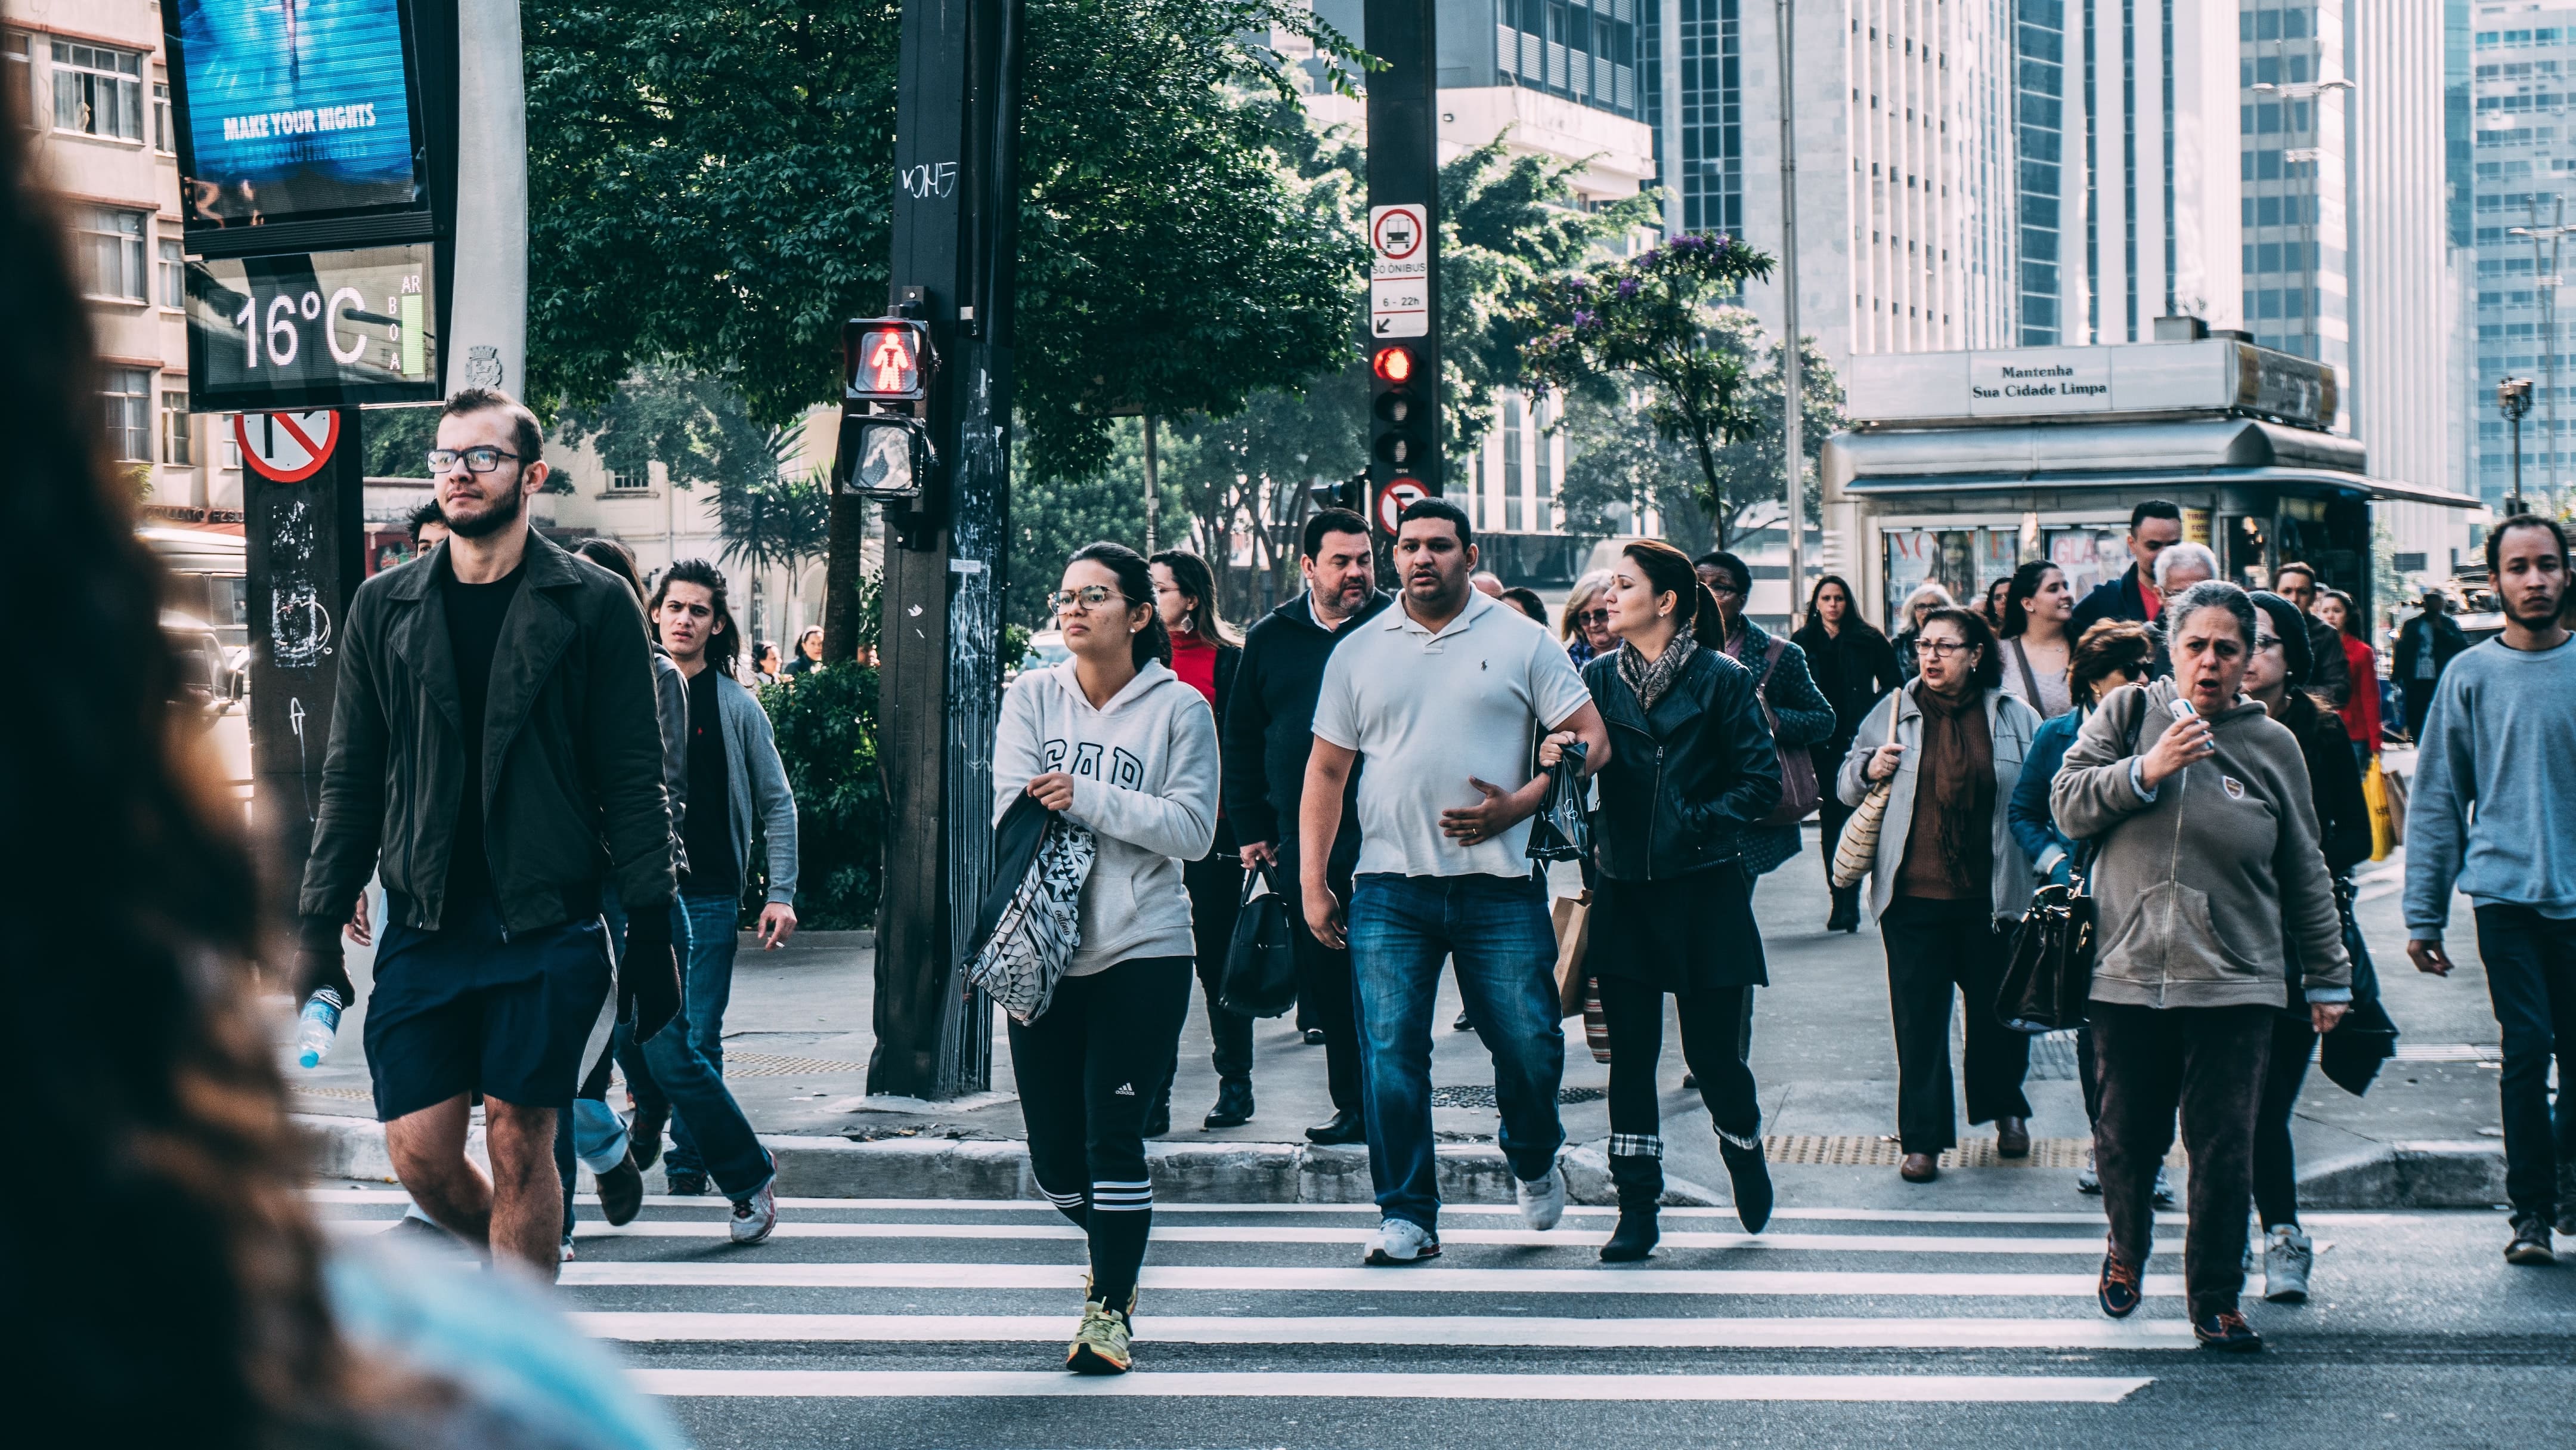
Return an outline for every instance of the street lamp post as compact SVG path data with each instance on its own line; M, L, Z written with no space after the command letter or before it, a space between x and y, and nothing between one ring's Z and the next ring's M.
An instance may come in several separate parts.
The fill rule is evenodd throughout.
M2509 228L2508 235L2529 239L2534 247L2535 282L2542 311L2542 365L2546 476L2552 498L2558 493L2558 461L2560 429L2557 406L2560 389L2557 377L2556 304L2560 281L2561 241L2576 228L2565 220L2564 197L2557 199L2552 225L2543 228L2538 221L2536 200L2529 203L2530 226ZM2549 244L2545 262L2540 247L2544 240ZM2522 493L2517 470L2515 492L2517 498ZM2517 446L2516 463L2518 470L2520 454Z
M2528 378L2507 378L2499 383L2496 394L2498 407L2510 425L2512 456L2511 494L2507 501L2506 512L2509 517L2525 512L2526 508L2522 495L2520 429L2522 418L2530 411L2532 384Z

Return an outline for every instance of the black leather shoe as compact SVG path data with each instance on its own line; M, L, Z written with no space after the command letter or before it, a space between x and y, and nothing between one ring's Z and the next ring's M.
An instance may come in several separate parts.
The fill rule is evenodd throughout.
M1856 892L1836 891L1833 895L1833 904L1825 930L1829 932L1856 932L1859 924L1859 909Z
M1203 1120L1203 1128L1210 1130L1240 1126L1251 1120L1255 1110L1254 1096L1250 1079L1242 1077L1221 1079L1217 1101Z
M663 1133L669 1117L668 1105L650 1107L639 1104L635 1108L629 1126L629 1151L631 1160L637 1171L648 1170L660 1159L663 1145Z
M1741 1223L1747 1233L1760 1234L1766 1226L1774 1206L1774 1189L1763 1150L1759 1145L1743 1149L1721 1138L1720 1155L1729 1172L1732 1193Z
M1310 1142L1320 1145L1341 1145L1362 1143L1366 1140L1364 1117L1356 1111L1337 1111L1330 1120L1306 1129L1304 1134Z
M1326 1042L1326 1036L1321 1028L1306 1028L1303 1033L1305 1044L1311 1046L1323 1046Z
M641 1173L635 1164L630 1150L629 1155L609 1170L596 1176L596 1186L604 1217L612 1226L622 1226L634 1220L640 1210L643 1193Z
M2006 1116L1997 1119L1997 1152L1999 1157L2011 1159L2025 1158L2030 1155L2032 1143L2025 1118Z

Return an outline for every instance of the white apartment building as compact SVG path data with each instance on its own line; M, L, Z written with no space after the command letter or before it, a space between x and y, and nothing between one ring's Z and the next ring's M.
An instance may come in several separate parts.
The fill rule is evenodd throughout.
M151 0L6 0L0 7L0 104L30 132L43 178L57 194L71 232L71 251L100 352L103 419L113 456L136 474L148 511L159 521L239 530L241 489L238 459L208 433L217 419L189 415L183 254L175 134L158 5Z

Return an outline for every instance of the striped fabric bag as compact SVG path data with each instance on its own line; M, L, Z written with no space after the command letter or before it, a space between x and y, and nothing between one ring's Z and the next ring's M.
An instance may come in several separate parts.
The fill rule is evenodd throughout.
M1847 889L1858 885L1874 865L1882 825L1894 777L1874 784L1846 822L1838 839L1830 878L1835 889ZM1888 744L1897 744L1899 710L1892 701Z

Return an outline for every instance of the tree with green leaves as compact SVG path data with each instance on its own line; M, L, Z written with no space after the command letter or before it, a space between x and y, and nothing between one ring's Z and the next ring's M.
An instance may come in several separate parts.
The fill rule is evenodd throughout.
M528 0L525 12L531 187L530 390L540 399L600 408L639 367L681 365L729 384L757 423L778 424L838 395L839 324L886 308L899 0ZM1255 97L1292 98L1287 62L1267 42L1283 30L1337 55L1355 48L1292 0L1027 0L1016 377L1020 418L1041 471L1066 479L1094 475L1107 460L1110 417L1125 410L1230 412L1263 387L1291 385L1338 366L1349 352L1350 287L1363 251L1355 227L1271 162L1268 110Z
M1763 421L1753 402L1755 362L1720 313L1746 282L1768 277L1774 259L1729 236L1684 235L1647 251L1568 277L1529 308L1523 321L1532 334L1522 353L1527 379L1541 395L1620 381L1635 390L1658 435L1685 445L1701 476L1704 506L1724 546L1730 514L1748 499L1730 496L1719 459L1727 446L1753 438Z
M1569 532L1597 537L1635 531L1638 510L1651 507L1661 515L1663 536L1694 553L1714 544L1719 535L1712 518L1722 508L1730 519L1748 504L1779 496L1783 471L1782 347L1741 307L1718 308L1708 322L1711 345L1736 357L1744 373L1744 402L1753 422L1752 431L1716 451L1718 485L1712 493L1689 445L1654 425L1643 393L1619 380L1599 379L1567 392L1556 427L1567 438L1567 462L1561 494ZM1809 337L1802 358L1804 511L1810 523L1821 522L1820 486L1815 470L1825 438L1847 426L1841 386L1829 362Z

